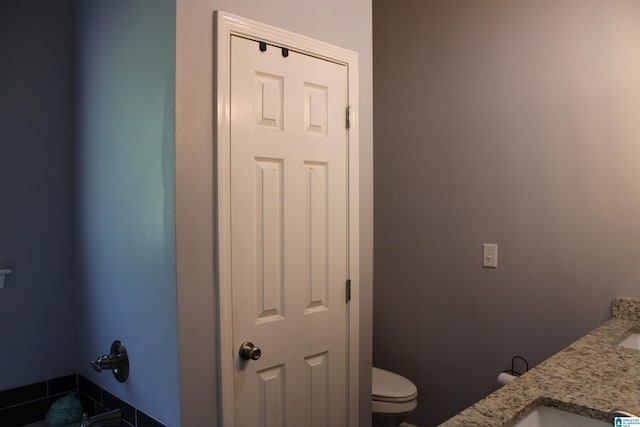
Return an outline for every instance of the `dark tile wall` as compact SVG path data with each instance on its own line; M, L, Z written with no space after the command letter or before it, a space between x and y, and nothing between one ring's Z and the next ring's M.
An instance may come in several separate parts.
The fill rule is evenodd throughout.
M17 427L44 419L49 408L54 401L70 392L77 391L77 376L74 374L67 376L23 386L3 391L0 391L0 425L3 427Z
M4 391L0 391L0 427L18 427L44 419L49 408L53 402L71 392L76 392L82 404L83 410L90 416L119 408L123 411L123 427L167 427L148 415L120 399L78 373L67 376L27 385Z

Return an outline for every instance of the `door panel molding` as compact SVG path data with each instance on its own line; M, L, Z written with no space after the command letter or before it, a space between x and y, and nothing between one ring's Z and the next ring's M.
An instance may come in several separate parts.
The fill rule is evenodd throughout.
M231 114L230 102L231 96L231 36L238 36L258 40L304 54L345 65L347 69L349 110L348 157L348 236L349 248L347 269L353 296L348 308L348 417L350 426L357 426L359 415L359 258L359 201L358 178L359 174L358 89L358 58L357 53L297 34L216 10L214 17L214 44L216 48L214 69L215 123L214 135L216 168L215 175L215 222L216 226L215 241L217 268L216 285L219 321L219 389L222 402L220 418L221 425L234 426L234 376L233 355L238 350L233 347L231 273L231 156L230 136ZM310 129L322 135L322 107L317 104L323 100L319 88L311 88L309 115ZM268 103L265 118L277 122L279 116Z

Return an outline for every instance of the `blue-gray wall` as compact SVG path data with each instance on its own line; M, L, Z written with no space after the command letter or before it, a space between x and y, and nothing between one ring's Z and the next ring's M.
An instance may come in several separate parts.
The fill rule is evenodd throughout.
M79 372L121 398L171 426L179 426L179 405L175 246L174 112L175 108L175 0L84 0L76 2L75 15L76 69L77 73L75 107L77 155L77 238L78 294L81 319L78 334L83 344L79 350ZM109 372L95 373L88 364L89 360L108 351L114 339L124 341L129 353L132 374L126 384L117 383Z
M0 291L0 390L6 389L73 372L75 368L76 335L74 331L77 315L73 282L73 229L72 58L72 41L71 0L43 1L5 0L0 3L0 127L0 268L11 267L15 272L7 278L5 289Z

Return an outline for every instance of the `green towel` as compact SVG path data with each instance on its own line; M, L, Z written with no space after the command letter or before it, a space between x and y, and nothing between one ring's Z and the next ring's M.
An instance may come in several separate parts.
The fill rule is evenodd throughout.
M70 423L82 420L82 407L80 402L74 393L69 393L68 395L59 399L52 404L46 416L46 420L53 426L61 426Z

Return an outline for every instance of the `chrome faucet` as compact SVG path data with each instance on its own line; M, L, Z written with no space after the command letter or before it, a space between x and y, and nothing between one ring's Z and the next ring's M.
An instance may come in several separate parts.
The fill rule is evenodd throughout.
M128 364L128 356L125 354L122 355L118 354L113 355L104 355L91 362L92 367L98 372L100 372L104 369L116 370L125 366Z
M82 423L79 427L92 427L115 426L120 426L122 423L122 414L120 409L117 409L107 412L88 418L86 413L83 414L83 418Z
M110 354L101 356L91 362L92 367L98 372L107 369L112 370L114 376L119 382L123 383L128 379L129 371L129 361L128 354L124 345L119 341L117 340L112 343Z

